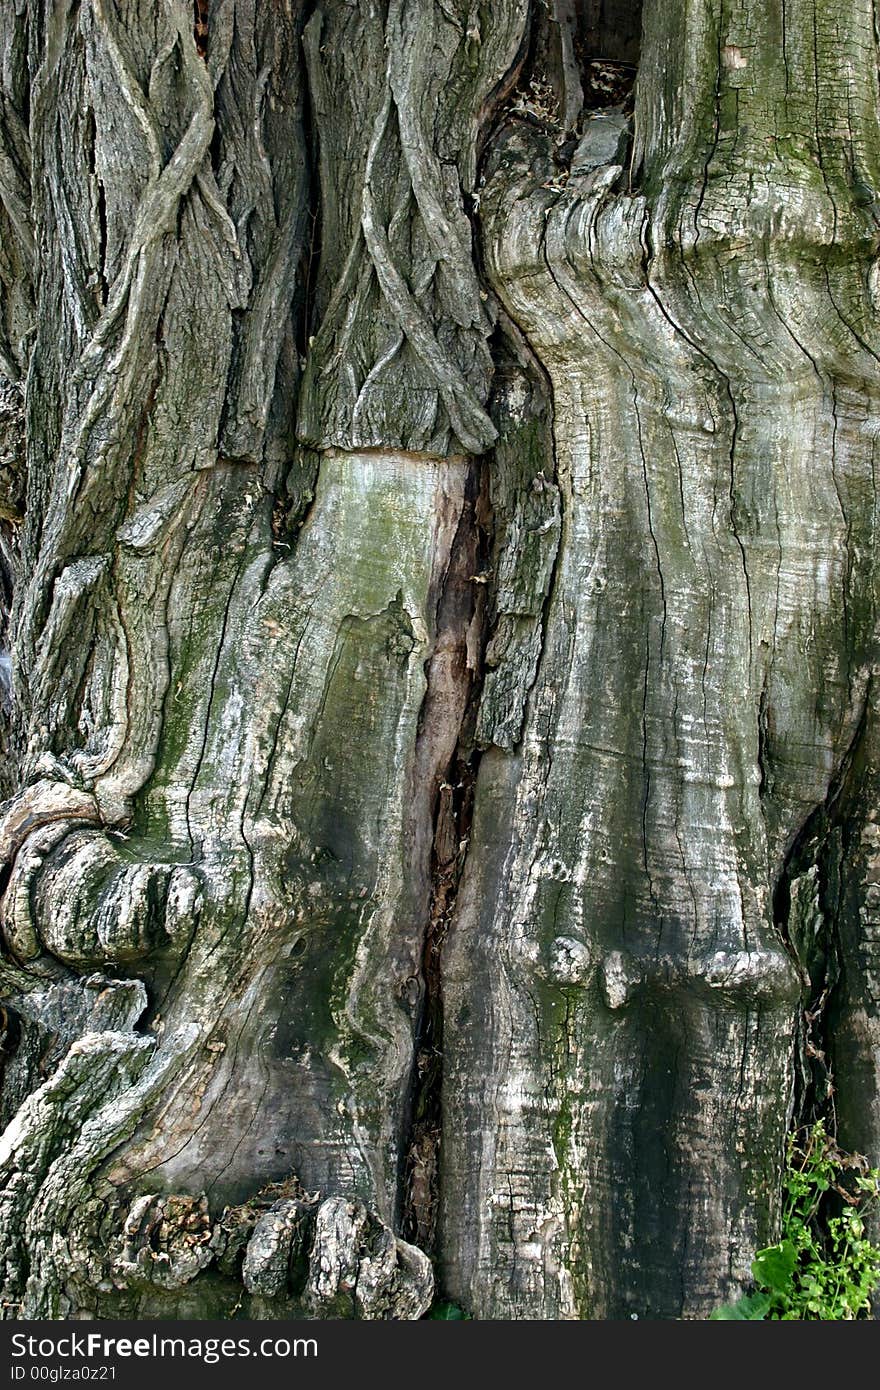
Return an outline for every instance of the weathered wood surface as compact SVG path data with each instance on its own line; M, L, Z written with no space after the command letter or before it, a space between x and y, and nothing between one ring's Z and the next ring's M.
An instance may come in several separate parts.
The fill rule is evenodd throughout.
M479 1318L699 1317L743 1286L755 1246L773 1235L784 1134L796 1109L822 1102L832 1062L844 1140L877 1156L876 526L878 133L877 44L871 5L653 3L636 5L559 4L216 0L196 35L190 5L16 0L0 13L0 573L5 602L0 697L7 751L0 830L5 1038L0 1202L6 1315L420 1317L437 1287Z

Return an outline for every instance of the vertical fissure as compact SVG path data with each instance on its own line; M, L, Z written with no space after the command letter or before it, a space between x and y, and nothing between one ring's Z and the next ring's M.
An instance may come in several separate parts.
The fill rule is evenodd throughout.
M827 1121L829 1134L835 1134L834 1080L831 1066L833 1001L840 974L839 919L841 904L840 866L852 856L844 842L849 821L847 804L858 778L859 755L866 735L871 691L869 681L855 730L828 789L825 800L808 818L790 848L774 894L774 919L780 935L798 967L804 984L796 1040L794 1118L795 1127L823 1118Z
M193 18L194 38L198 54L201 58L206 58L208 49L209 27L209 0L193 0Z
M443 1119L442 1101L444 1032L444 1007L442 955L467 854L473 810L479 751L459 745L447 776L439 790L431 859L431 902L422 955L424 995L417 1039L412 1087L410 1132L405 1152L402 1234L433 1258L437 1252L437 1224Z
M400 1227L403 1236L433 1257L437 1254L439 1194L443 1122L442 1105L444 1026L443 950L467 857L480 752L475 739L476 718L483 678L487 623L487 594L492 531L488 491L488 465L477 458L470 463L463 505L437 607L436 637L426 667L427 685L420 717L416 756L417 776L429 779L430 847L428 906L420 959L422 997L416 1031L405 1140L401 1150Z
M304 240L302 257L297 276L293 314L294 324L294 338L298 355L300 371L304 371L312 343L316 281L322 253L322 191L320 173L320 116L316 108L316 93L309 69L306 48L306 31L314 15L314 6L310 5L302 23L303 38L300 47L300 64L304 97L302 109L303 142L307 163L308 193L308 230Z

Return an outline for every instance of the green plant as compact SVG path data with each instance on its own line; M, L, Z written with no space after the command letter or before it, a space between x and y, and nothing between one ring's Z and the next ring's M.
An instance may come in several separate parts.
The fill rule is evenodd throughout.
M880 1249L865 1233L866 1212L880 1202L880 1169L870 1169L863 1156L841 1152L821 1121L789 1137L783 1184L783 1205L780 1242L758 1251L751 1267L757 1291L711 1313L712 1320L851 1320L868 1315L871 1295L880 1282Z
M462 1310L458 1305L447 1301L443 1301L434 1304L425 1316L430 1320L470 1320L469 1315Z

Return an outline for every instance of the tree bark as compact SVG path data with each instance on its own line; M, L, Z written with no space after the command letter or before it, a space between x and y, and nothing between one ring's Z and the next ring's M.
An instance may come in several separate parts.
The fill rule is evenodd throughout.
M793 1119L832 1105L846 1145L878 1155L877 500L880 99L873 4L791 0L634 3L232 0L16 0L0 13L0 567L5 762L0 833L5 1020L0 1190L5 1316L420 1318L439 1294L480 1318L700 1318L747 1285L752 1254L775 1235L785 1135Z

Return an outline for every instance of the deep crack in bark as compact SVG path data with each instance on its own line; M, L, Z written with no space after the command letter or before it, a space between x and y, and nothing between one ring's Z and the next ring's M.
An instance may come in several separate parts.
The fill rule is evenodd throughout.
M435 722L453 714L459 721L452 757L430 768L432 828L429 907L421 964L423 993L416 1034L409 1106L408 1136L402 1147L401 1228L404 1238L436 1256L439 1179L442 1146L443 1014L442 952L467 854L480 752L473 740L484 669L491 527L488 497L488 464L476 459L470 465L463 509L437 608L437 628L433 652L426 665L428 683L420 719L418 741L422 746L436 738Z

